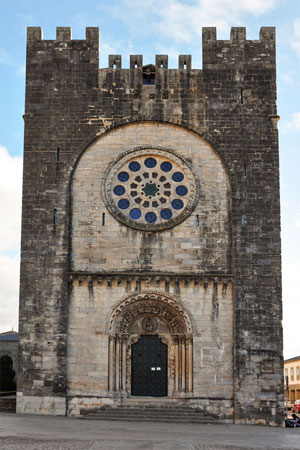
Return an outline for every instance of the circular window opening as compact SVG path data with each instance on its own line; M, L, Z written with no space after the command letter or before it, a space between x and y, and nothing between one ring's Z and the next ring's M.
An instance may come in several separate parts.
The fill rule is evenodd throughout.
M147 147L139 147L121 154L109 167L106 173L103 188L103 194L106 205L115 218L127 225L134 228L147 231L161 230L170 228L178 224L191 214L198 200L198 182L189 162L172 150L168 149Z

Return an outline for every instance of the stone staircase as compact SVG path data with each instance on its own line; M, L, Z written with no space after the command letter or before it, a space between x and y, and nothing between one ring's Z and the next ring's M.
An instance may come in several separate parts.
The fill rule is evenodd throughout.
M9 395L7 396L0 396L0 412L4 412L15 413L16 411L16 395Z
M209 415L197 408L192 408L186 405L170 402L159 402L157 401L144 403L141 401L131 399L127 399L124 403L118 406L101 406L103 407L87 410L81 410L81 417L93 419L119 421L171 422L180 423L197 423L202 424L215 423L213 424L219 423L218 418Z

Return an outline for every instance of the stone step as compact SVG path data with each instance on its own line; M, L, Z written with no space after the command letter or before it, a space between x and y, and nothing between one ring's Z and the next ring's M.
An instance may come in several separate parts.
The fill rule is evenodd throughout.
M115 410L111 410L107 409L101 410L95 410L89 411L94 414L105 415L105 414L120 415L140 415L138 414L152 416L152 415L159 416L191 416L191 415L199 417L203 416L203 417L207 416L203 413L190 411L191 412L183 411L185 412L175 411L168 411L170 412L162 411L149 411L145 409L143 410L122 409Z
M91 419L119 421L133 421L156 422L163 422L186 423L207 423L214 424L219 422L210 417L193 417L167 416L161 417L149 416L137 415L133 416L125 415L105 414L101 415L95 414L88 414L80 416L87 419Z
M121 405L117 407L115 407L117 408L104 406L98 409L118 409L139 410L159 411L166 412L170 411L187 412L203 412L203 410L196 408L187 407L171 406L133 406Z
M213 418L202 415L192 415L194 414L182 416L184 415L159 415L137 414L132 414L128 413L124 414L120 414L102 413L104 414L90 413L92 414L88 414L88 416L99 417L97 418L110 417L118 417L123 419L130 418L153 418L159 420L170 419L182 419L180 420L188 421L192 419L199 420L210 420Z
M175 408L170 407L166 408L158 407L129 407L124 405L117 407L109 407L109 406L98 408L91 410L81 410L81 417L94 419L105 420L136 421L168 422L195 423L215 423L219 421L217 419L204 413L202 410L184 407L184 408L177 407Z
M202 410L171 408L166 409L160 408L137 408L131 407L127 408L123 407L113 408L107 408L98 408L92 411L98 413L107 413L128 414L128 413L132 414L136 413L137 414L147 414L151 415L155 414L160 415L170 414L185 415L195 414L199 416L201 415L205 416L206 415Z

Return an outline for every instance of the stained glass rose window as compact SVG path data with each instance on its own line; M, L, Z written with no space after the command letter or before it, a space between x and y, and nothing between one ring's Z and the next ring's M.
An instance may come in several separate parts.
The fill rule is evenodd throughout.
M107 207L114 216L123 223L137 229L151 231L170 228L183 221L192 211L198 199L198 190L197 181L189 162L173 151L168 149L145 147L140 147L124 153L108 167L104 181L103 194Z

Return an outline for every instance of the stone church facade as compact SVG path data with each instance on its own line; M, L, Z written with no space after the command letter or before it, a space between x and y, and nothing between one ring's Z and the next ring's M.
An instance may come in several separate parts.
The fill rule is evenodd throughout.
M60 415L79 415L82 411L107 405L118 406L130 399L166 401L198 408L227 422L281 424L283 415L279 174L276 98L275 31L273 27L261 27L259 40L246 40L245 28L232 28L229 41L216 40L216 28L203 28L203 70L192 69L190 55L179 55L179 69L169 69L167 55L157 55L154 65L143 65L142 55L130 55L130 69L123 69L120 55L110 55L108 69L99 69L99 37L97 28L86 28L86 40L72 40L70 28L57 28L56 40L43 40L41 28L28 28L27 49L20 305L20 338L17 412Z

